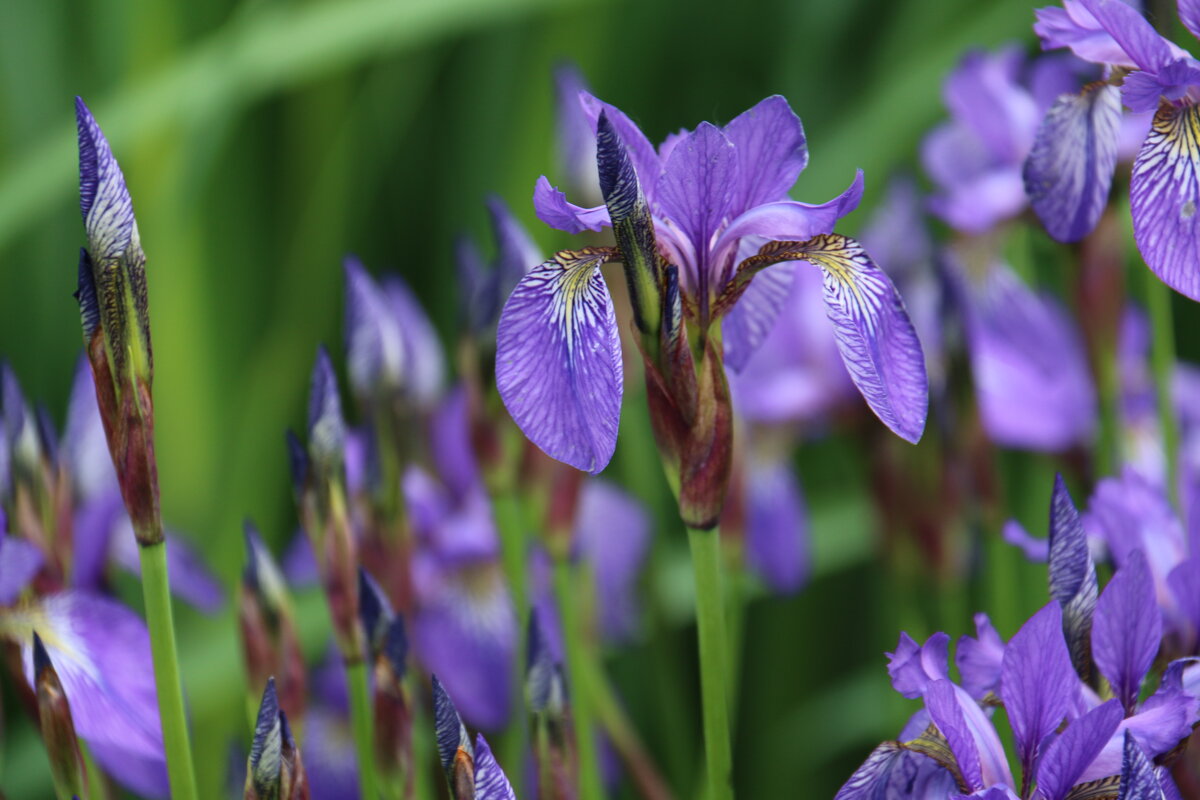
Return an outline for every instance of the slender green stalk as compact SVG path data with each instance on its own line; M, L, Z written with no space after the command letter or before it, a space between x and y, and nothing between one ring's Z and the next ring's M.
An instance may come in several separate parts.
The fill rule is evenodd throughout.
M1171 291L1149 268L1143 271L1146 283L1145 294L1152 327L1152 342L1151 361L1156 391L1158 417L1166 464L1166 475L1169 494L1176 507L1179 508L1178 487L1178 426L1174 412L1172 378L1176 356L1173 317L1171 303Z
M562 557L554 559L554 587L561 615L566 652L572 716L578 766L578 800L601 800L604 795L600 776L593 719L593 693L586 664L591 657L585 635L585 622L581 610L580 591L588 587L589 582L580 580L580 570L572 566L568 559Z
M512 486L492 492L493 512L501 543L501 560L517 618L518 647L518 664L523 664L525 658L529 611L527 580L527 555L526 532L519 500ZM529 731L525 720L523 688L523 670L519 668L513 671L513 683L510 694L514 711L511 723L506 731L501 745L505 764L523 764L528 744ZM520 797L524 770L510 768L508 772L515 791Z
M708 800L733 800L732 761L729 735L728 692L726 677L728 658L721 580L721 556L719 532L715 529L707 531L688 528L688 535L692 558L695 583L704 739L708 780Z
M358 758L360 795L363 800L378 800L379 796L376 780L376 773L374 759L375 746L370 689L369 691L365 662L360 659L352 663L347 662L345 666L350 698L350 708L353 737Z
M1111 341L1105 343L1096 364L1097 377L1099 388L1100 414L1095 466L1097 474L1101 476L1114 474L1120 461L1119 420L1118 414L1120 394L1120 378L1117 367L1117 355Z
M195 800L197 796L194 769L182 691L169 586L165 544L161 540L156 544L139 547L145 608L150 636L152 655L171 797L175 800Z

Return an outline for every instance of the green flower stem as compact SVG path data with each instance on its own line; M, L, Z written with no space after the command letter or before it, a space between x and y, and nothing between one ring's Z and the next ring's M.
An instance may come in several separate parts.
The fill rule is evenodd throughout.
M518 668L513 670L513 683L510 689L513 714L501 746L505 765L523 765L528 743L528 727L525 723L525 705L523 693L524 662L528 629L529 606L527 582L527 555L526 532L519 499L511 486L492 492L493 513L501 544L501 560L517 619L517 638ZM508 766L507 771L516 793L521 796L523 770Z
M721 580L721 544L718 530L699 530L688 528L688 535L692 558L695 583L704 739L708 780L708 800L733 800L731 747L729 738L728 689L726 683L728 659Z
M1160 431L1163 443L1168 490L1175 507L1179 509L1178 486L1178 426L1174 411L1172 380L1176 355L1173 316L1171 304L1171 291L1150 269L1144 269L1146 303L1148 307L1152 328L1152 341L1151 362L1155 385Z
M359 659L352 662L347 661L345 666L350 698L350 708L353 737L358 758L360 795L364 800L378 800L379 796L376 780L376 773L374 760L375 746L371 699L367 676L365 660Z
M566 653L572 718L578 765L578 800L601 800L604 796L599 770L592 706L594 692L586 665L591 657L585 630L586 624L581 594L590 587L590 582L582 579L582 569L571 564L566 557L555 558L553 580L556 597L561 614Z
M171 796L175 800L196 800L197 792L178 661L170 593L165 544L161 539L156 544L139 546L145 609L150 636L153 664Z
M1114 474L1120 462L1119 418L1120 384L1115 347L1111 341L1106 341L1096 363L1097 378L1099 391L1100 411L1098 438L1096 449L1096 473L1101 476Z

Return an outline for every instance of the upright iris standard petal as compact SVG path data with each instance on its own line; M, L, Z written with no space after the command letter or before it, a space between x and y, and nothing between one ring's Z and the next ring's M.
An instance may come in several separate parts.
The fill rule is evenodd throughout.
M1037 773L1037 783L1039 791L1046 800L1064 800L1075 786L1086 767L1093 762L1116 730L1122 719L1122 706L1117 700L1110 700L1071 722L1064 732L1048 746L1038 766Z
M1200 223L1197 215L1200 198L1200 107L1191 104L1180 107L1164 104L1155 115L1151 130L1135 162L1130 189L1134 234L1140 251L1148 266L1168 285L1193 300L1200 300Z
M778 94L766 98L728 123L722 131L738 152L738 178L732 207L742 210L775 201L787 194L809 161L803 125L784 97Z
M1162 636L1162 617L1156 602L1154 588L1144 554L1139 548L1131 552L1102 593L1097 604L1093 634L1093 654L1098 668L1109 682L1128 713L1132 713L1136 705L1139 688L1157 653Z
M919 645L906 633L902 632L894 653L888 653L889 661L888 670L894 689L902 695L911 699L922 696L933 681L947 679L949 635L942 632L932 634L924 645Z
M989 692L994 691L999 684L1005 644L992 625L987 615L983 613L977 613L974 618L976 629L976 637L961 636L957 644L955 659L964 689L974 698L981 699Z
M1091 667L1091 636L1098 589L1095 569L1079 514L1060 474L1056 476L1051 502L1048 568L1050 593L1063 609L1063 630L1076 672L1082 677L1088 677Z
M598 267L613 256L610 250L590 249L574 253L563 251L530 272L517 286L502 310L497 339L496 380L498 391L515 422L532 442L553 458L587 472L598 473L609 463L615 447L623 385L619 336L613 304Z
M907 441L917 443L923 431L928 407L928 384L921 347L898 292L886 274L878 268L857 242L839 235L821 235L799 245L790 242L797 260L806 260L822 268L825 277L824 290L828 317L833 322L840 352L853 381L871 408L886 425ZM773 249L770 243L759 252L765 253Z
M478 734L476 739L475 756L475 800L516 800L515 794L510 783L497 762L490 748L482 734Z
M1078 698L1078 682L1062 634L1062 616L1058 605L1052 602L1036 614L1014 635L1005 652L1001 669L1001 696L1009 716L1020 761L1026 775L1032 773L1043 739L1057 728Z
M1118 88L1105 84L1091 84L1078 95L1067 94L1060 96L1043 119L1023 171L1025 186L1033 208L1052 237L1062 242L1073 242L1083 238L1094 228L1106 205L1117 160L1121 119L1121 100Z

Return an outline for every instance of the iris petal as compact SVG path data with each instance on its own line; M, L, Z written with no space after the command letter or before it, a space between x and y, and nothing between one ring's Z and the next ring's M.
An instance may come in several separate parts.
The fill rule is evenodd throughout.
M540 176L536 184L533 199L536 213L539 219L553 228L574 234L587 230L597 232L610 224L607 208L603 205L591 208L585 208L569 203L562 191L553 186L545 176Z
M1117 160L1121 118L1121 96L1115 86L1094 83L1079 94L1062 95L1049 110L1041 124L1023 171L1025 186L1033 208L1052 237L1062 242L1073 242L1083 238L1094 228L1106 205Z
M496 378L498 391L515 422L532 442L553 458L587 472L598 473L609 463L615 447L623 385L620 345L613 305L598 267L614 255L610 250L593 249L575 253L564 251L531 271L517 286L501 313L497 339Z
M1200 108L1193 106L1177 107L1165 105L1156 113L1151 130L1135 162L1130 189L1134 232L1139 249L1148 266L1168 285L1194 300L1200 300L1200 222L1197 215L1200 198Z
M1162 633L1162 618L1156 601L1154 585L1143 552L1135 548L1100 595L1096 608L1093 636L1093 652L1097 667L1112 685L1115 694L1129 712L1133 712L1141 683L1158 651Z

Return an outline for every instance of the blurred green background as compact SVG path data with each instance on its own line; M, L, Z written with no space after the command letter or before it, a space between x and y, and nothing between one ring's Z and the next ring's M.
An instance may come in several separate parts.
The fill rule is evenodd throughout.
M596 93L631 113L653 140L703 119L726 121L767 94L784 93L805 123L812 158L793 195L822 202L845 187L857 166L866 169L868 211L891 172L914 167L919 137L943 115L939 82L966 48L1019 40L1033 48L1029 0L853 0L740 4L607 2L580 0L340 0L334 2L113 0L0 0L0 355L10 360L31 399L45 402L61 421L81 338L73 293L82 232L77 203L73 95L84 97L107 134L128 179L147 256L156 365L157 443L166 522L189 535L230 588L242 565L241 519L249 514L280 547L295 526L282 432L302 422L309 372L318 342L341 343L341 257L354 251L374 270L397 269L414 285L449 342L455 329L453 237L462 230L488 242L483 200L492 191L507 200L547 252L569 241L536 221L529 201L536 176L556 173L551 68L564 58L577 62ZM965 603L948 611L913 579L907 601L895 602L905 570L884 568L876 547L883 525L867 504L868 463L859 442L834 439L805 449L799 458L815 519L817 574L809 589L794 599L762 598L749 609L736 752L737 779L742 796L830 796L877 741L894 735L911 707L890 692L882 658L904 624L919 638L944 625L954 635L970 631ZM203 796L219 796L230 738L246 734L235 620L228 609L212 620L182 609L184 671L194 719ZM698 709L685 707L673 722L655 708L653 692L674 674L695 681L690 627L613 656L612 671L680 797L690 797L698 771ZM13 798L36 797L44 786L40 747L19 724L7 732L1 786ZM1032 477L1016 493L1032 529L1041 532L1050 482ZM659 535L682 544L665 511ZM1025 610L1039 607L1044 595L1031 588ZM661 506L662 486L638 487ZM690 735L685 747L667 740L674 729ZM1032 476L1048 475L1052 467L1035 460ZM867 217L861 210L847 221L850 232ZM631 401L626 425L645 411ZM1032 587L1042 574L1022 566Z

